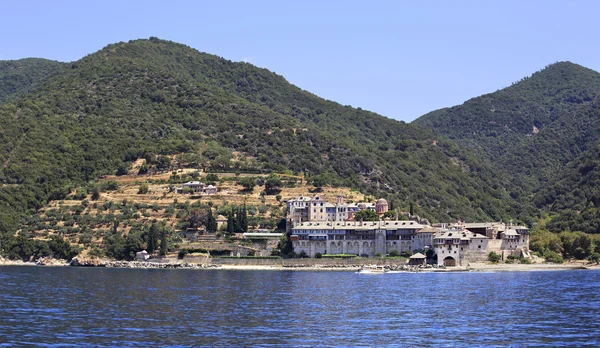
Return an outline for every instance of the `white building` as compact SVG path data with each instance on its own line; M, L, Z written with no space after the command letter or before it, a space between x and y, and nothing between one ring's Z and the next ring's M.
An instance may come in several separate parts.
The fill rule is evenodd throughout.
M185 183L180 187L176 189L176 193L182 194L187 192L192 193L198 193L208 195L213 195L217 193L217 188L212 185L206 185L199 181L192 181Z
M530 234L528 228L521 226L515 226L513 227L508 227L505 231L501 233L501 251L505 251L501 254L502 257L511 255L516 256L529 256L529 238Z
M417 250L414 246L423 244L432 245L432 240L426 241L419 237L419 243L413 245L414 235L426 226L413 221L378 221L372 222L348 221L330 222L303 222L292 229L291 240L296 253L304 252L310 257L314 257L316 253L327 254L355 254L361 256L373 257L377 254L384 256L394 250L400 253L407 251Z
M447 266L467 266L469 262L483 262L487 260L488 256L488 245L489 237L469 231L460 227L454 227L436 234L433 240L434 251L437 256L437 264Z

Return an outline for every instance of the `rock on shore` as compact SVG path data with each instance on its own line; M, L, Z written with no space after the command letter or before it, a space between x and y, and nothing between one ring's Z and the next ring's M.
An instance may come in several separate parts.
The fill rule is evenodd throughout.
M133 261L111 261L104 264L106 268L142 268L165 269L197 269L216 268L220 267L216 265L203 264L189 263L161 263L155 262Z

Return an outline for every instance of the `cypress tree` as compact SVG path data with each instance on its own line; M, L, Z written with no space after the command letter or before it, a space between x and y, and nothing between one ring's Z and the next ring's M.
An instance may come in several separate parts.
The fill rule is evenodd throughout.
M163 230L161 235L160 254L162 256L163 256L167 255L168 247L167 236L165 231L163 227Z
M234 220L234 215L233 206L228 214L227 223L227 230L228 234L233 234L235 226L234 225L235 221Z
M247 212L246 203L244 203L242 213L241 224L241 228L243 232L248 232L248 227Z
M235 232L241 232L242 230L242 220L241 208L238 206L237 208L236 206L235 223L236 227L235 228Z
M206 228L207 232L212 233L216 232L217 228L217 223L215 218L212 213L212 209L210 208L208 208L207 221Z
M152 223L149 229L147 236L147 251L150 253L157 249L157 228L155 223Z

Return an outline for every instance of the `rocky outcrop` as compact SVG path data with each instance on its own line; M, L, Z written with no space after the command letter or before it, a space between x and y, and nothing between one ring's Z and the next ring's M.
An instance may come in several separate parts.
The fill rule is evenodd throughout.
M110 261L105 264L105 267L110 268L143 268L166 269L199 269L218 268L221 266L215 265L206 264L186 263L167 263L135 261Z
M106 267L106 264L111 261L106 261L98 259L85 259L75 258L70 262L70 266L83 267Z
M43 266L67 266L70 264L64 260L61 260L48 257L44 257L39 259L35 262L36 265Z

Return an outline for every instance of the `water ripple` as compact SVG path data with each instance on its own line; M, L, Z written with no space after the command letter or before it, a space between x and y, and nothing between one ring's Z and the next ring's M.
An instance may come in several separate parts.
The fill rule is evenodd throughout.
M600 295L597 290L600 285L600 272L593 271L419 274L401 273L367 277L348 272L290 272L90 269L1 267L0 272L0 347L31 345L48 347L83 346L111 347L170 346L424 346L454 347L458 345L495 347L564 346L598 346L600 342Z

